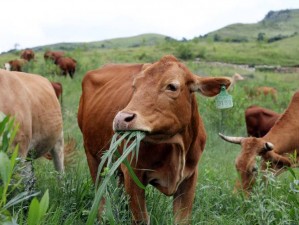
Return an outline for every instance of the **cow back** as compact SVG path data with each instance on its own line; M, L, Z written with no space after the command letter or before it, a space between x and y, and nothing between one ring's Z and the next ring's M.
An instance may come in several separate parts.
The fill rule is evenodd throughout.
M53 147L60 136L62 131L62 119L60 106L51 83L47 79L40 76L26 73L4 71L6 70L0 70L0 111L8 115L15 116L17 121L20 125L19 131L16 138L15 142L20 144L20 154L25 157L30 149L36 149L32 157L38 157L42 155Z

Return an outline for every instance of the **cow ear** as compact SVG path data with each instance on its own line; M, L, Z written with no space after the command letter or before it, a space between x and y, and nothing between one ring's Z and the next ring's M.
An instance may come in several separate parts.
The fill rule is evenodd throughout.
M194 80L190 85L190 90L193 91L197 91L201 93L202 95L210 97L217 95L221 91L221 86L225 85L226 89L230 86L232 80L226 77L201 77L194 75L195 79Z
M142 65L142 71L146 70L148 68L153 64L150 63L146 63Z

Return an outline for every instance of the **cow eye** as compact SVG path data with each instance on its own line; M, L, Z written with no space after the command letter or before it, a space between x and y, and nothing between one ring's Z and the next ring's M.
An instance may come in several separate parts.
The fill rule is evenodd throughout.
M178 87L178 85L174 84L168 84L166 89L170 91L174 91L173 92L177 91Z

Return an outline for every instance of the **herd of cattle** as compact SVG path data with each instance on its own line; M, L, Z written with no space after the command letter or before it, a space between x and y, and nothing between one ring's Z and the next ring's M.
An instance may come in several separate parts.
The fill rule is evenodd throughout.
M114 132L139 130L145 132L146 136L140 145L138 161L132 160L134 171L141 182L145 185L151 184L167 196L173 196L173 209L176 223L181 224L189 223L196 187L198 172L198 162L204 150L206 141L206 134L202 119L199 113L195 93L199 93L207 97L212 97L219 93L223 85L229 90L233 79L226 77L202 77L194 74L182 63L173 56L164 56L157 62L150 64L110 64L98 69L87 72L82 81L82 91L78 111L78 124L83 136L84 146L91 177L95 183L97 176L97 170L103 151L109 147L109 143ZM25 159L28 155L38 157L47 153L51 153L56 170L63 172L63 133L61 108L52 84L44 77L27 73L0 70L0 110L6 114L14 115L20 126L15 142L20 144L20 156ZM245 112L246 124L249 137L231 137L219 134L224 140L241 145L242 149L236 160L236 168L241 177L241 183L236 184L248 194L254 182L256 166L255 158L258 154L263 158L262 169L266 169L266 162L271 162L271 167L275 172L280 172L287 166L295 166L294 162L289 159L287 154L293 154L299 147L299 92L295 92L287 109L281 114L256 106L249 107ZM145 190L138 187L132 179L127 168L123 164L120 168L121 177L126 191L130 198L130 207L135 224L143 223L149 224L150 219L146 209ZM62 52L51 53L47 52L44 56L58 63L60 59L64 59ZM34 55L27 54L22 57L28 60L34 60Z
M70 57L65 56L65 52L61 51L51 51L49 50L44 53L44 60L47 61L51 61L60 68L62 75L66 76L69 75L72 79L76 70L77 62L76 60ZM19 72L23 71L24 68L27 63L31 61L34 61L35 57L35 52L31 49L27 49L23 51L22 50L20 57L20 59L14 59L7 62L4 66L6 70L15 71L19 71Z

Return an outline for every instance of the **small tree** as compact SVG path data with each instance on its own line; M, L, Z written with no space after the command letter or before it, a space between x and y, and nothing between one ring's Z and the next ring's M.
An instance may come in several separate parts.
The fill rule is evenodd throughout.
M261 42L265 40L265 33L259 32L261 33L258 33L257 41Z

